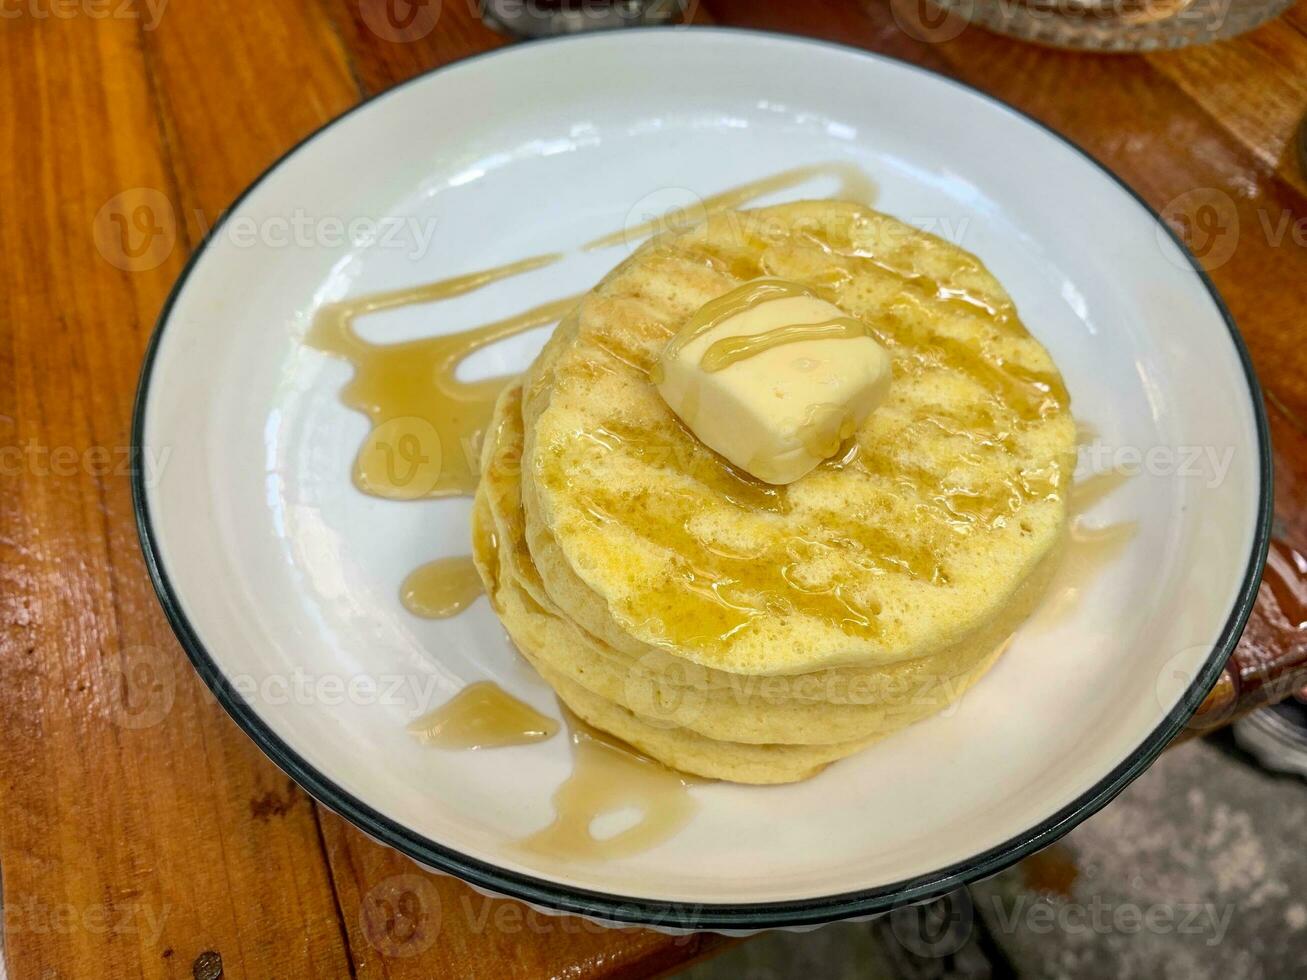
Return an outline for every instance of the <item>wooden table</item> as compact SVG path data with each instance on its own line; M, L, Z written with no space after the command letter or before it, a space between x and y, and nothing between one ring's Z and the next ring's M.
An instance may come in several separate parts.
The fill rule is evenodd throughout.
M0 405L0 795L0 850L9 977L348 977L616 977L666 972L722 945L715 936L674 939L638 930L602 931L576 920L536 917L512 902L490 902L452 880L417 877L413 866L316 805L259 754L203 689L171 636L146 577L136 539L125 461L132 400L142 350L167 291L190 250L239 191L294 142L363 98L434 66L507 42L481 25L465 0L417 8L407 28L388 26L383 0L171 0L0 0ZM971 29L942 44L912 39L882 0L705 0L694 20L774 29L841 41L919 63L995 93L1081 143L1159 208L1213 194L1236 241L1211 272L1244 332L1267 392L1277 467L1277 534L1301 547L1307 540L1307 332L1307 188L1291 140L1307 102L1307 1L1250 36L1225 44L1139 58L1054 53ZM1201 717L1214 725L1303 683L1307 649L1266 587L1250 631ZM164 198L177 218L159 258L120 270L96 244L118 194L146 187Z

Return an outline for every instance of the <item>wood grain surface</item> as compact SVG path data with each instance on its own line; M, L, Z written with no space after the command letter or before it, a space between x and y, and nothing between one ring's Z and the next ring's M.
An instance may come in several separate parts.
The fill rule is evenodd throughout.
M361 99L432 67L509 42L483 26L466 0L396 8L383 0L0 0L0 508L0 853L5 957L10 978L628 977L664 973L725 945L719 936L668 937L637 929L606 931L575 919L542 917L513 902L486 899L455 881L425 875L311 801L253 747L206 692L176 644L152 593L137 544L128 481L129 421L140 359L155 318L186 257L233 198L290 145ZM1277 465L1277 535L1307 551L1307 367L1302 320L1307 307L1307 185L1293 152L1293 134L1307 106L1307 1L1249 36L1208 48L1111 58L1049 51L967 28L945 42L916 39L908 6L877 0L706 0L693 18L832 39L918 63L990 91L1073 138L1178 224L1205 201L1223 220L1195 242L1242 329L1266 389ZM1194 728L1215 726L1304 684L1304 635L1278 595L1264 587L1252 627ZM142 202L155 220L147 229L130 225Z

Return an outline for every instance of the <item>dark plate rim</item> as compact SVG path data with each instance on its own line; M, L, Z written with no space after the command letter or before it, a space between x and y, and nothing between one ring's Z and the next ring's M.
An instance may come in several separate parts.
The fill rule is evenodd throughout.
M738 904L696 903L633 898L569 886L507 870L462 854L410 830L357 799L307 763L266 724L223 675L192 626L162 564L148 505L143 466L133 467L132 492L138 534L151 580L172 629L203 681L241 729L279 767L318 800L375 839L430 868L459 877L475 886L559 912L578 914L611 922L678 930L754 930L811 925L872 914L937 898L972 881L988 877L1051 843L1107 804L1147 767L1182 728L1216 682L1254 607L1271 536L1272 480L1269 430L1260 388L1248 351L1229 311L1208 275L1175 233L1137 192L1080 146L1033 117L976 88L924 67L848 45L769 31L713 27L640 28L639 37L682 37L689 31L822 47L890 63L940 80L1015 115L1070 147L1110 178L1163 228L1187 259L1226 324L1246 377L1257 432L1260 472L1258 515L1252 550L1234 606L1211 653L1175 707L1135 750L1086 792L1032 828L973 857L925 875L867 889L809 899ZM271 164L234 200L191 255L164 304L145 354L134 405L131 442L134 459L139 460L155 356L176 302L207 247L245 198L285 161L330 128L376 100L456 66L484 59L513 56L521 44L480 53L444 64L368 98L315 130ZM529 47L591 43L596 35L577 35L530 42Z

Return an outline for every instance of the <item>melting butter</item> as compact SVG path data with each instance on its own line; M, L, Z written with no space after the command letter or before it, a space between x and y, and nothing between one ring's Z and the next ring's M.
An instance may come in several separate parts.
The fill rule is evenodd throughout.
M668 342L652 375L664 400L701 441L734 464L767 483L782 485L794 482L837 451L889 393L891 360L862 321L850 316L803 284L766 276L744 284L704 304ZM787 355L751 360L782 347L794 347Z
M814 296L812 290L802 284L771 277L765 277L751 281L708 302L692 315L666 346L651 375L651 380L658 385L665 377L663 365L679 356L682 350L695 340L717 328L726 321L755 309L764 303L779 299Z
M559 724L508 693L493 682L484 681L468 685L444 705L409 725L408 730L426 744L446 749L477 749L529 744L545 740L557 733Z

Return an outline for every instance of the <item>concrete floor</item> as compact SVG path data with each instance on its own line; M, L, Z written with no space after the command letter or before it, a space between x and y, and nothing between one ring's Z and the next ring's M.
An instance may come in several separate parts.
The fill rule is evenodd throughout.
M1268 980L1307 975L1307 849L1302 845L1307 815L1307 783L1298 778L1265 773L1238 750L1227 733L1173 748L1114 802L1047 851L933 908L866 923L839 924L806 934L769 933L679 975L687 980L839 980L850 978L1091 978L1165 980Z

